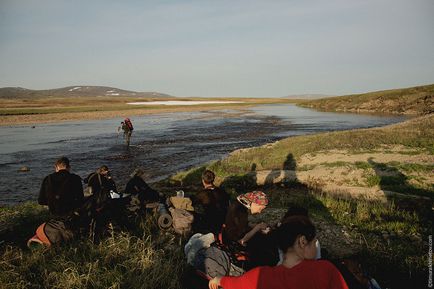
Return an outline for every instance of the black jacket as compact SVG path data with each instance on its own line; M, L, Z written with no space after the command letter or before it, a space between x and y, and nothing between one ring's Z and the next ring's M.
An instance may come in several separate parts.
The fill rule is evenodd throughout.
M214 188L205 189L197 193L192 199L193 205L197 213L195 216L195 228L198 232L207 233L211 232L214 233L218 233L221 229L223 224L224 224L229 204L229 196L224 190L217 187L212 187Z
M159 200L159 193L150 187L142 178L138 176L134 176L134 177L130 179L126 185L125 192L126 194L130 194L133 195L138 194L138 197L142 205L152 202L158 202Z
M60 216L65 216L82 205L84 199L83 190L81 179L78 175L72 174L66 170L62 170L51 174L44 178L40 190L38 201L39 205L48 205L50 212L55 215Z

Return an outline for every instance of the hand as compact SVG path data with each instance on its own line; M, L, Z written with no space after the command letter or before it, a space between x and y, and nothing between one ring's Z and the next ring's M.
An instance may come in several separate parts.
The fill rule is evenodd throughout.
M218 289L220 285L220 283L221 277L215 277L209 281L209 289Z
M271 230L271 228L270 227L266 227L266 228L260 231L264 234L268 234Z
M266 223L262 222L258 224L255 226L255 228L257 231L261 231L267 229L268 225Z

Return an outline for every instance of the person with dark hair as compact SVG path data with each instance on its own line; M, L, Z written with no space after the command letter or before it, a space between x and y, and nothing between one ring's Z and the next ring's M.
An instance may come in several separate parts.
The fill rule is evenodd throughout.
M39 194L38 201L39 205L48 205L50 213L56 216L63 216L67 215L82 205L84 199L83 190L81 179L78 175L70 173L70 163L68 157L61 157L54 164L55 172L45 177L42 183Z
M241 260L237 265L247 270L254 267L265 265L275 265L278 261L278 253L277 248L274 244L273 236L269 234L270 230L269 225L263 222L256 224L248 224L248 218L249 214L259 214L266 208L268 201L266 194L260 191L254 191L245 194L239 195L236 202L232 203L229 208L226 218L225 225L222 230L222 237L223 243L234 256L238 259L239 254L245 256L245 260Z
M237 242L244 246L256 233L267 230L268 226L266 223L260 223L251 228L248 223L248 218L249 212L252 214L257 214L262 212L266 207L268 203L268 197L262 192L258 191L255 191L237 196L237 201L230 205L225 221L225 225L222 231L223 238L225 243L232 242Z
M295 216L287 219L286 223L281 225L276 232L277 242L280 249L285 253L282 265L272 267L268 266L257 267L238 277L231 277L227 276L214 278L209 281L209 289L215 289L221 287L225 289L237 288L238 289L349 289L342 276L333 264L324 260L313 260L316 253L315 240L316 242L316 231L314 226L308 217L303 216Z
M105 165L100 166L95 172L90 173L87 178L84 179L84 183L87 183L90 195L98 196L101 200L105 200L110 197L110 193L117 192L116 184L112 178L109 168Z
M303 207L295 205L290 205L287 210L285 214L277 225L278 226L279 226L287 222L287 220L295 216L302 216L309 217L307 209ZM317 239L315 244L317 251L315 259L321 259L321 249L320 244L318 240ZM283 261L283 253L279 248L279 260L278 264L281 264Z
M207 233L211 232L215 234L219 233L225 220L229 203L229 195L222 189L214 185L215 175L211 170L205 170L202 175L202 180L203 190L199 192L194 196L192 198L192 203L196 213L195 216L195 221L193 225L195 232Z

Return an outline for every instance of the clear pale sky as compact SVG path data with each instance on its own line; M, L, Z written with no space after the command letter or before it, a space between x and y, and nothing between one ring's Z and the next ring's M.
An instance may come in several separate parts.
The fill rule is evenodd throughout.
M266 1L262 0L240 1L233 0L161 1L126 1L0 0L0 87L15 86L33 89L45 89L76 85L102 85L137 91L155 91L180 96L283 96L293 94L315 93L339 95L413 86L434 83L434 0L306 0Z

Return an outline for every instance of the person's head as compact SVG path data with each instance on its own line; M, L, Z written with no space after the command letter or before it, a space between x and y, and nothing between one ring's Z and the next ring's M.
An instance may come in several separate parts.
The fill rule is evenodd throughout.
M294 252L303 259L315 259L317 251L316 246L316 231L315 227L307 216L297 216L289 217L284 224L281 225L276 231L277 243L279 248L285 253Z
M98 174L99 174L103 176L108 176L110 175L110 171L108 167L105 165L103 165L97 170Z
M63 156L57 160L56 161L54 167L55 167L55 171L57 172L61 170L69 170L70 168L70 163L68 158Z
M208 186L213 185L215 178L215 173L210 170L205 170L202 174L202 182L204 186Z
M262 212L266 207L268 203L268 199L266 195L266 194L261 191L254 191L245 194L239 195L237 198L238 201L247 208L249 209L252 214L257 214Z
M290 205L287 210L287 211L281 220L281 223L285 223L288 218L295 216L304 216L308 217L308 210L305 208L300 206L294 205Z
M131 178L136 177L136 176L142 178L144 177L145 171L141 168L136 168L130 175Z

